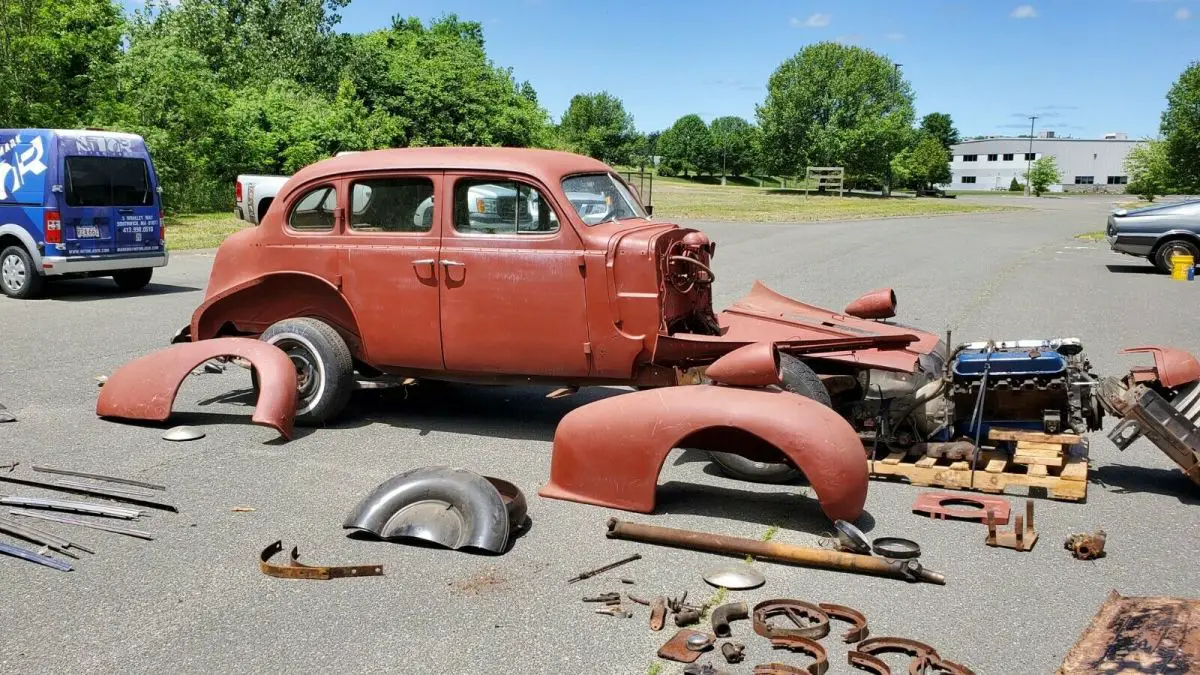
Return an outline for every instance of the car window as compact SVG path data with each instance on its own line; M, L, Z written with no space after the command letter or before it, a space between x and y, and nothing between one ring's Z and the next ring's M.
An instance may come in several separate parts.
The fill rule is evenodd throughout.
M332 186L323 186L311 190L298 200L293 208L288 220L289 227L294 230L310 232L317 231L332 231L335 219L334 214L337 208L336 191Z
M355 182L351 194L351 230L358 232L428 232L432 229L434 188L431 179L420 177L373 179Z
M543 234L556 232L559 228L559 219L549 204L535 187L515 181L476 179L460 179L454 185L454 226L457 232L480 234Z
M92 207L97 206L152 206L154 202L154 192L150 183L148 166L145 159L83 156L72 156L65 159L66 175L65 195L68 206Z
M610 220L614 221L631 218L647 218L644 209L623 183L609 173L572 176L562 181L563 189L569 202L586 225L594 225Z

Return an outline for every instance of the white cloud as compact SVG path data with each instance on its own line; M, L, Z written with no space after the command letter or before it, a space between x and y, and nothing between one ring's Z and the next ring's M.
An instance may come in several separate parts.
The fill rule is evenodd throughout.
M1025 19L1034 18L1038 16L1036 11L1032 5L1027 4L1018 6L1011 12L1010 17L1014 19Z
M856 45L862 41L862 36L855 34L839 36L833 41L843 45Z
M801 19L793 17L790 21L792 26L797 27L819 28L828 26L831 21L831 15L827 13L822 13L818 12L811 15L806 19Z
M900 41L904 40L906 36L900 32L889 32L884 35L884 39L891 41Z
M1191 18L1192 14L1191 10L1185 7L1182 7L1175 11L1174 17L1178 20L1185 21Z

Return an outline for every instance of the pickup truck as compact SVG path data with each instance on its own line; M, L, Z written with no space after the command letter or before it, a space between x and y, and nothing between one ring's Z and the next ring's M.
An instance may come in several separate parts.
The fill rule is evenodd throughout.
M286 176L254 175L245 174L237 176L235 191L235 214L237 218L255 225L260 224L279 191L290 177Z

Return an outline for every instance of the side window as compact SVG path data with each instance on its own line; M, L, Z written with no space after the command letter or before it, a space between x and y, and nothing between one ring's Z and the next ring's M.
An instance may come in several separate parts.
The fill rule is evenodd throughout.
M336 189L331 186L323 186L314 189L305 194L294 206L288 219L288 224L291 229L304 232L312 232L333 231L337 206Z
M556 232L559 228L559 220L551 207L536 188L514 181L475 179L460 179L455 183L453 211L455 228L457 232L480 234L543 234Z
M365 180L354 183L351 192L350 228L357 232L368 232L423 233L432 230L434 188L431 179L419 177L397 177Z

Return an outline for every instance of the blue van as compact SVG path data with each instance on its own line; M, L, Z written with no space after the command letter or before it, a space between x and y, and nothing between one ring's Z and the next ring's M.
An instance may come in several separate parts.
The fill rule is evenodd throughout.
M111 276L121 290L136 290L148 285L154 268L167 265L158 180L142 137L130 134L88 130L0 129L0 291L13 298L36 297L46 279Z

